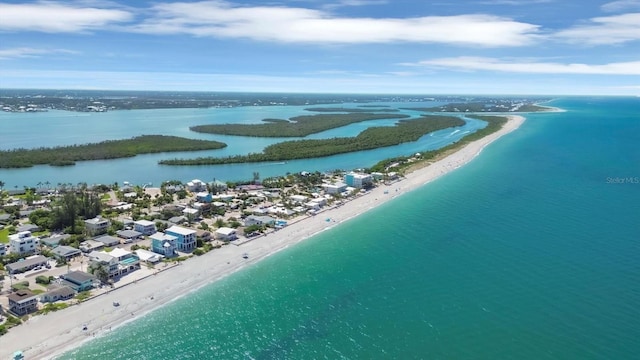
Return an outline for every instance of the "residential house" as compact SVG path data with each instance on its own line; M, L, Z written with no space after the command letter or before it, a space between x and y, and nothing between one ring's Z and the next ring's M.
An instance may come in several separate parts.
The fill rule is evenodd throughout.
M371 186L373 182L373 178L370 174L366 174L358 173L351 172L351 173L346 174L344 178L345 182L348 186L360 189L361 188L365 188Z
M71 236L68 234L58 234L60 235L56 235L49 237L45 237L40 240L42 244L47 246L51 248L55 248L55 247L59 246L59 242L62 240L69 238Z
M79 256L82 254L81 250L68 246L58 246L52 250L52 254L57 258L61 260L68 261L69 261L74 258L74 257Z
M293 195L289 197L290 200L296 203L303 203L307 201L307 196L301 195Z
M231 241L237 239L237 233L236 229L231 228L227 227L221 227L215 231L215 238L223 241Z
M249 215L244 220L244 226L261 225L272 225L276 222L274 218L269 216L265 216Z
M104 243L98 241L92 240L87 240L81 243L80 242L79 248L82 252L89 253L93 251L98 251L105 247Z
M61 275L61 284L69 287L78 292L86 291L92 289L97 281L96 277L88 273L81 271L72 271L65 274Z
M96 241L103 243L105 247L113 247L118 245L122 242L121 241L120 239L109 235L104 235L93 239Z
M108 274L109 279L121 276L140 268L140 259L134 254L126 250L120 248L116 248L109 252L102 251L98 252L93 252L89 254L90 262L92 267L101 266Z
M119 238L123 239L124 244L125 243L130 243L134 241L136 241L142 237L143 235L142 233L135 230L120 230L115 233L117 234ZM154 228L155 230L155 226L154 224Z
M50 287L48 291L40 296L40 302L45 303L52 303L58 301L68 300L74 297L76 293L72 288L68 286L63 285L61 286L54 286Z
M22 255L26 255L35 253L39 244L39 238L32 236L31 231L24 231L9 236L10 244L10 252Z
M206 183L205 183L198 179L194 179L186 184L187 188L190 192L198 192L206 190Z
M33 232L31 233L35 232L40 231L40 227L34 224L24 224L17 227L17 232L26 232L24 231Z
M88 219L84 221L85 225L85 230L90 236L94 236L106 233L110 224L109 220L101 217L97 217L92 219Z
M23 260L8 264L5 267L7 271L11 274L23 273L24 272L30 270L39 266L48 266L48 259L41 255L36 255Z
M196 201L204 203L211 203L212 201L212 194L208 192L200 192L196 193Z
M136 270L140 268L140 259L133 253L124 249L120 248L115 248L108 254L114 257L118 261L119 275L121 276Z
M0 257L3 256L5 256L7 253L7 248L6 244L2 243L0 243Z
M345 191L347 187L347 184L340 182L336 183L330 184L323 184L322 187L327 194L339 194Z
M177 238L176 245L178 251L187 252L193 251L196 247L196 231L191 229L187 229L179 226L172 226L165 231L166 234L175 236Z
M134 230L144 235L148 236L154 234L157 230L154 222L147 220L138 220L134 222Z
M177 256L177 237L172 235L161 233L163 232L157 232L150 236L151 242L151 249L154 253L159 254L165 257L169 258Z
M141 261L143 261L147 263L154 264L160 262L164 257L163 255L152 252L147 250L141 249L136 249L135 253Z
M9 311L19 316L22 316L37 310L38 296L29 290L25 289L23 290L19 290L13 293L7 295L9 307Z

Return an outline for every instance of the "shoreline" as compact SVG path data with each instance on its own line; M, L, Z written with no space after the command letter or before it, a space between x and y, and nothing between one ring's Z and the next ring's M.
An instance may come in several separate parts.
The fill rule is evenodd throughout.
M134 284L122 287L82 303L60 311L33 317L21 325L13 328L5 335L0 337L0 359L10 358L14 351L23 351L26 358L51 359L80 346L89 340L105 335L123 325L214 282L302 241L351 219L408 192L416 189L470 162L488 145L499 138L517 129L526 119L520 115L505 115L509 119L500 130L468 144L454 152L426 166L406 174L404 178L388 186L382 185L338 207L333 207L311 217L302 218L275 232L240 245L228 245L200 256L196 256L171 268L139 280ZM242 259L243 253L249 253L249 259ZM118 301L121 305L114 308L113 301ZM84 325L89 329L82 330Z

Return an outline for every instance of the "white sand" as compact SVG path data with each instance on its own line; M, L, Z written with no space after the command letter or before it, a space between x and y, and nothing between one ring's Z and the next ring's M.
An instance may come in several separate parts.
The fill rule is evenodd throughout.
M33 317L23 324L11 329L8 334L0 337L0 359L9 359L15 350L23 350L27 359L47 359L78 346L83 342L112 331L117 327L194 290L250 265L272 254L350 218L354 217L387 201L423 185L467 163L480 153L485 146L502 136L518 128L525 120L522 116L510 115L508 121L501 130L467 145L460 150L428 166L408 174L406 178L389 186L381 185L370 192L343 205L293 223L278 231L238 246L228 245L199 257L195 257L172 268L64 310L42 316ZM242 253L249 253L249 259L242 259ZM113 307L114 301L120 302L120 307ZM88 330L82 331L83 325L87 325Z

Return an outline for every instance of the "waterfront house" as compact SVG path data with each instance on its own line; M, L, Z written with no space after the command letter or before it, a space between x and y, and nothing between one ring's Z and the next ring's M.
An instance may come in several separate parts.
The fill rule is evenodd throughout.
M32 254L36 252L39 244L39 238L32 236L31 231L24 231L9 236L10 248L10 252L15 254L24 255Z
M52 303L57 301L61 301L68 300L74 297L76 293L71 287L63 285L62 286L58 285L52 285L48 290L48 291L40 296L40 302L45 303Z
M169 258L173 257L177 255L177 237L172 235L165 234L161 232L157 232L150 236L151 242L151 250L155 253L163 256Z
M237 233L236 229L231 228L227 227L221 227L215 231L215 235L216 239L224 241L231 241L237 239Z
M120 248L116 248L109 252L102 251L98 252L93 252L88 255L90 259L90 266L95 268L97 266L103 267L103 268L107 273L109 278L113 278L118 277L139 269L140 259L133 253Z
M345 191L347 187L347 184L340 182L336 182L338 183L328 184L323 184L322 187L327 194L339 194Z
M68 246L58 246L51 251L54 257L58 258L58 259L66 261L69 261L75 257L81 255L81 250Z
M37 310L38 296L29 290L27 289L22 289L12 293L7 296L8 300L9 307L9 311L14 314L18 316L23 316L27 314Z
M138 220L134 222L134 230L144 235L148 236L154 234L157 230L154 222L147 220Z
M363 188L370 187L373 182L373 177L369 174L351 172L346 174L344 178L346 184L351 187L358 188L358 189Z
M269 216L265 216L249 215L244 220L244 226L261 225L272 225L276 222L274 218Z
M97 217L92 219L88 219L84 221L85 225L85 230L90 236L94 236L106 233L110 224L109 220L99 217Z
M161 261L165 256L158 254L154 252L142 249L138 249L134 251L136 255L137 255L140 260L150 264L155 264Z
M176 245L178 251L187 252L193 251L196 247L196 231L191 229L187 229L179 226L172 226L165 231L166 234L174 236L177 238Z
M81 271L72 271L60 276L61 280L61 285L68 286L76 292L80 292L85 291L92 289L97 281L96 277L88 273Z
M5 268L10 274L22 273L37 267L43 267L48 265L48 259L41 255L35 255L37 256L32 256L22 260L12 263L6 265Z

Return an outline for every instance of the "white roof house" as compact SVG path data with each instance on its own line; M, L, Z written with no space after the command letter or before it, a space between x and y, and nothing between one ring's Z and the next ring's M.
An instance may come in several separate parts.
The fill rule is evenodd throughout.
M198 233L195 230L191 229L184 228L179 226L172 226L165 231L165 232L170 233L168 232L179 234L185 236L186 236Z
M221 227L215 231L216 238L220 239L221 240L233 240L237 238L236 231L237 230L232 228L226 227Z

